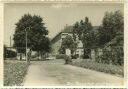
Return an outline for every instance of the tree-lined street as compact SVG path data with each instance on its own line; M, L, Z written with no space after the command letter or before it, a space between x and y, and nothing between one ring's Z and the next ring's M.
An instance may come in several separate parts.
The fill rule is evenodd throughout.
M69 65L64 65L64 61L60 59L61 60L57 60L41 61L32 61L30 66L29 67L27 74L24 81L24 86L37 86L58 85L90 85L88 84L93 85L91 84L98 85L107 85L108 82L110 86L111 85L114 85L119 86L123 85L123 78L104 73L91 70L82 68Z
M21 14L16 21L12 24L13 30L11 35L9 35L10 39L6 41L10 42L10 46L4 45L4 61L5 65L4 70L4 85L9 86L17 85L30 86L37 86L60 85L64 86L65 85L74 86L78 85L79 86L90 86L94 85L101 86L123 86L124 72L124 15L122 9L112 10L108 11L105 6L103 11L99 9L96 9L97 12L93 14L90 7L90 5L87 10L83 7L79 7L82 8L78 10L78 12L71 10L74 8L61 8L57 10L58 14L56 13L56 9L52 12L50 8L42 10L38 13L35 12L31 13L25 12ZM39 11L42 8L38 7ZM10 26L9 31L12 30ZM29 6L28 9L32 10ZM70 15L66 14L70 12ZM55 16L59 16L56 19ZM7 25L11 26L10 23ZM102 15L100 16L101 11ZM9 34L4 34L7 35Z

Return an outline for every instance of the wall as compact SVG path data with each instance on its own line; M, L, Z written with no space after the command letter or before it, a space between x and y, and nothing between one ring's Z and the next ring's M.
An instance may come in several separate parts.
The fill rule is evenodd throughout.
M60 38L58 41L57 41L53 44L52 45L52 55L55 55L60 53L58 51L61 46L61 42L62 42Z

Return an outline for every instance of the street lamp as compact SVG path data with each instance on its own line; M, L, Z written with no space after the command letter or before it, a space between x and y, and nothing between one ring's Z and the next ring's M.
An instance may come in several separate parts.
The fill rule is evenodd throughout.
M30 30L30 27L28 27L26 28L25 29L25 33L26 45L26 60L28 63L27 52L27 42L28 44L27 39L27 28Z
M28 28L25 28L25 34L26 46L26 62L27 60L27 30L26 29Z

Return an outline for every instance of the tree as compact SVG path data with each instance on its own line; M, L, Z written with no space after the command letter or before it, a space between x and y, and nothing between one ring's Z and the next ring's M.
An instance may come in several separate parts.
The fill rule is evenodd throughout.
M46 36L48 35L48 31L44 25L45 25L44 21L43 20L40 16L34 15L33 16L29 14L25 14L15 25L16 25L14 37L13 40L14 38L14 47L19 47L17 48L18 52L25 53L25 49L20 50L22 49L19 48L24 48L26 47L25 43L26 44L25 36L26 34L26 30L27 32L27 44L28 48L32 48L32 50L39 52L40 50L40 52L44 51L48 51L50 43L49 39ZM43 50L42 51L42 47L43 45ZM47 48L44 49L44 47L45 47ZM47 42L47 46L46 44Z
M59 54L65 54L65 50L64 46L61 45L61 46L58 51L59 51Z
M73 38L75 42L78 36L80 39L79 29L79 22L76 22L73 27L73 33L72 31L73 34Z
M92 29L93 28L90 22L89 21L88 17L85 17L85 20L83 26L83 32L81 36L81 40L83 44L84 52L84 57L88 54L90 54L90 50L94 44L92 43L94 43L94 39L92 38L96 38L94 36L94 32L93 34Z
M92 32L92 28L93 28L90 22L89 21L88 17L85 17L85 21L83 25L83 31L81 40L82 40L84 47L86 47L90 48L91 47L91 43L93 40L91 37L95 38L92 36L94 36L94 32Z
M4 55L4 61L6 59L6 55L7 51L6 45L4 45L4 53L3 57Z
M101 47L102 45L103 49L103 55L99 56L99 58L97 58L97 62L98 61L105 63L110 63L118 65L123 65L124 54L123 50L124 36L123 29L124 31L124 25L123 16L121 12L122 11L117 11L113 12L106 12L104 17L103 20L102 24L99 28L98 31L99 29L98 38L98 46Z
M84 50L84 55L88 53L87 50L91 48L92 48L92 45L94 48L95 36L94 32L92 32L92 28L93 28L90 22L89 21L88 17L85 17L85 18L84 22L82 19L80 22L76 22L73 27L73 37L75 40L78 36L78 39L82 41Z
M122 33L123 35L124 23L123 16L121 12L122 11L117 11L113 12L106 12L102 22L102 24L99 29L99 46L104 45L108 42L110 41L115 37L116 37L117 34Z
M50 52L51 50L51 46L50 41L48 37L44 37L43 39L42 37L40 44L39 49L40 47L39 51L40 49L41 57L43 56L41 55L45 55L45 54Z
M76 47L75 48L76 45L72 37L73 36L67 35L62 42L61 46L63 50L68 49L72 50L71 51L71 53L73 53Z

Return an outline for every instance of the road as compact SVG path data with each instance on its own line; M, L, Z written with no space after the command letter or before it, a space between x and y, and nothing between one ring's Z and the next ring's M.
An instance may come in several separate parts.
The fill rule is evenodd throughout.
M30 66L29 67L28 72L24 80L24 81L23 85L26 86L65 86L63 85L72 86L96 86L94 85L100 86L104 85L117 86L122 86L123 84L123 78L108 74L91 70L78 67L77 67L70 65L65 65L63 60L55 59L57 60L41 61L32 61Z

